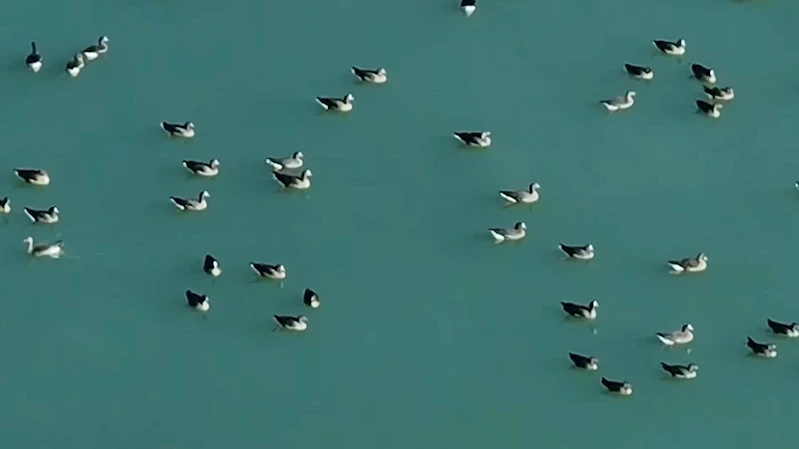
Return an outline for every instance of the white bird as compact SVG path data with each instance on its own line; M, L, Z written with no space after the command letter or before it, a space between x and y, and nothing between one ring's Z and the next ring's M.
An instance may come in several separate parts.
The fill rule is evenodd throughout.
M48 244L34 245L34 241L32 237L27 237L23 242L27 244L27 253L35 257L48 257L56 259L61 257L64 253L63 244L61 240Z
M213 159L208 162L189 160L185 160L181 163L188 171L197 175L205 177L213 177L219 174L220 161L217 159Z
M185 293L186 298L189 305L197 310L204 312L208 311L210 308L210 301L207 295L203 294L199 294L187 289Z
M790 324L778 322L767 318L767 324L775 334L777 334L793 338L799 337L799 323L794 322Z
M170 197L170 201L181 211L187 210L192 211L202 211L206 209L208 205L206 198L210 198L210 192L203 190L199 195L198 199L185 198L175 197Z
M107 36L102 36L98 39L98 43L96 45L92 45L83 50L82 53L86 59L86 60L91 61L97 58L101 54L105 54L108 50L108 44L109 40Z
M654 39L653 43L656 48L661 52L668 55L680 56L685 54L686 50L686 42L684 39L680 39L677 41L655 40Z
M73 78L78 76L85 65L84 57L81 53L77 53L73 59L69 61L66 65L66 72Z
M773 358L777 356L776 344L769 344L761 343L757 342L750 337L748 337L747 341L747 345L752 351L756 355L768 358Z
M571 246L560 243L558 247L564 254L570 258L582 260L590 260L594 258L595 254L594 248L592 244L585 245L581 246Z
M471 16L476 10L476 0L462 0L460 4L462 10L463 10L467 17Z
M387 72L385 68L371 69L362 69L354 66L351 67L351 71L355 77L364 82L375 84L382 84L387 82Z
M656 333L656 337L665 345L670 346L690 343L694 338L694 327L690 324L685 324L679 330L668 333Z
M16 176L24 182L29 184L41 186L46 186L50 184L50 179L49 175L46 171L39 169L14 169L13 172Z
M720 87L712 86L714 87L703 86L703 89L707 97L711 100L715 100L728 101L734 99L735 95L734 89L728 86L726 87Z
M615 381L602 377L601 380L602 385L606 387L609 392L617 394L624 396L628 396L633 393L632 386L629 382L621 381Z
M43 64L43 60L42 56L38 53L36 43L31 41L31 52L26 58L26 64L33 73L39 72Z
M536 190L542 187L536 182L530 183L527 190L517 190L519 191L503 190L498 194L509 203L513 204L524 203L529 204L537 202L540 196L538 191Z
M304 164L304 155L302 151L297 151L289 157L277 158L270 157L265 160L266 164L271 165L275 171L280 171L286 169L294 169L301 168Z
M281 264L275 265L266 264L262 263L252 262L250 265L251 269L260 277L266 278L274 280L281 280L286 279L287 275L287 271L285 266Z
M341 98L321 97L316 97L316 102L326 110L332 110L342 112L348 112L352 110L354 106L353 102L355 98L352 94L348 93L345 97Z
M626 73L627 73L634 78L644 80L652 80L654 77L654 72L651 67L634 65L634 64L625 63L623 67Z
M455 132L454 135L455 139L459 140L459 141L468 146L473 147L485 148L490 146L492 142L491 137L491 132L487 131L480 132Z
M680 260L671 260L667 262L672 269L673 274L677 274L685 272L701 272L706 270L708 265L708 256L703 253L699 253L695 258L687 258Z
M696 104L699 111L708 116L712 118L716 118L720 117L723 105L717 103L715 104L707 102L703 100L696 100Z
M52 206L45 210L39 210L26 207L23 210L26 216L30 219L32 223L52 224L59 221L59 216L60 212L57 206Z
M634 98L636 95L636 91L627 91L625 95L606 100L602 100L601 103L609 112L615 112L615 111L628 109L634 105Z
M164 121L159 124L159 125L168 135L174 137L193 138L195 135L195 127L194 122L188 121L182 124L176 123L171 123Z
M500 243L506 241L522 240L526 235L527 225L523 222L517 222L513 228L490 228L489 231L496 243Z
M317 308L322 304L317 293L311 289L306 288L304 292L303 299L304 304L312 308Z
M715 72L712 68L707 67L697 63L692 63L691 68L692 76L706 84L715 84L717 79Z
M5 214L9 214L11 211L11 206L10 199L7 197L3 197L5 198L0 198L0 213Z
M209 275L213 277L218 277L222 274L222 270L218 261L211 255L207 254L204 259L203 267L203 271Z
M671 365L664 362L660 362L662 367L671 377L682 379L692 379L696 377L699 369L699 366L693 363L686 365Z
M274 179L280 183L284 188L288 188L300 190L308 189L311 185L311 181L310 179L313 175L310 169L305 169L298 175L291 174L274 171L273 174Z
M304 316L296 316L274 315L274 319L278 325L279 329L283 329L295 331L305 331L307 328L307 318Z

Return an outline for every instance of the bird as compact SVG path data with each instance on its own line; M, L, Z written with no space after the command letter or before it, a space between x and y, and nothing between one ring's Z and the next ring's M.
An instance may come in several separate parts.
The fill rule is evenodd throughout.
M516 191L506 190L500 190L499 195L509 203L514 204L524 203L531 204L537 202L540 196L537 190L541 188L540 184L534 182L529 185L527 190L520 190Z
M761 356L767 358L773 358L777 356L776 344L771 344L761 343L757 342L750 337L747 337L747 347L756 355Z
M303 295L303 303L312 308L318 308L321 304L318 294L313 290L309 288L306 288Z
M48 173L44 170L38 169L14 169L13 172L16 176L24 182L30 184L40 186L46 186L50 184L50 177Z
M67 63L65 68L67 73L73 78L78 76L85 65L84 57L80 52L74 56L74 58Z
M715 100L728 101L734 99L735 95L734 89L731 87L715 87L703 86L703 89L707 97L711 100Z
M185 160L181 163L188 171L197 175L205 177L214 177L219 173L220 161L217 159L213 159L208 162L189 160Z
M83 50L82 53L85 56L86 60L91 61L95 59L100 55L106 53L108 50L108 44L109 40L107 36L102 36L98 39L98 43L96 45L92 45Z
M592 371L598 370L598 364L599 360L595 357L591 356L585 356L578 354L570 352L569 357L572 361L576 367Z
M343 112L348 112L352 110L354 106L353 102L356 98L349 92L345 97L341 98L323 97L317 97L316 100L319 105L326 110L329 110Z
M205 190L199 194L198 199L184 198L176 197L174 196L170 197L170 201L181 211L201 211L205 210L208 206L206 199L210 197L210 193Z
M679 330L668 333L656 333L656 336L664 345L669 346L685 344L690 343L694 338L694 327L690 324L685 324Z
M27 253L35 257L48 257L56 259L60 258L64 254L63 243L61 240L52 243L46 244L34 245L34 240L30 236L22 241L27 244Z
M695 102L697 106L699 111L712 118L716 118L720 117L723 106L722 104L715 104L707 102L703 100L696 100Z
M603 100L600 103L610 112L615 112L615 111L628 109L634 105L634 98L636 95L636 91L627 91L624 96L615 97L611 99Z
M222 270L218 261L211 255L207 254L204 259L203 266L203 271L209 275L213 277L218 277L222 274Z
M11 211L11 206L10 199L7 197L2 197L4 198L0 198L0 213L5 214L9 214Z
M692 76L706 84L714 84L717 80L715 72L713 69L702 65L698 63L692 63L691 68Z
M513 228L509 228L505 229L501 228L490 228L489 231L497 244L508 240L514 241L523 239L526 235L527 231L527 227L525 223L520 221L515 224Z
M644 80L652 80L654 77L654 72L651 67L646 66L642 66L626 63L625 63L623 67L626 73L627 73L634 78Z
M680 56L685 54L686 50L686 42L684 39L680 39L677 41L653 40L654 46L661 52L665 54L670 55Z
M29 68L29 69L35 73L39 72L41 70L43 63L43 59L41 55L37 52L37 46L35 42L31 42L31 52L26 58L26 64Z
M354 66L351 67L351 71L355 77L364 82L375 84L382 84L387 82L387 72L385 68L371 69L362 69Z
M295 316L277 315L273 315L274 319L278 325L278 329L282 329L296 331L303 331L307 329L307 318L304 316Z
M203 294L199 294L187 289L185 293L186 298L189 305L197 310L204 312L208 311L210 308L210 301L207 295Z
M60 212L57 206L52 206L45 210L38 210L26 207L24 208L24 212L26 216L30 219L32 223L52 224L59 221L59 214Z
M481 132L456 132L453 134L455 138L465 145L472 147L486 148L490 146L492 142L491 137L491 131L483 131Z
M789 324L778 322L767 318L767 323L770 329L776 334L782 335L793 338L799 337L799 324L796 322Z
M270 157L266 158L265 163L273 167L275 171L280 171L286 169L296 169L301 168L304 164L304 155L302 151L295 151L290 157L276 158Z
M277 171L273 171L273 178L277 181L285 188L289 188L299 190L303 190L308 189L311 185L311 181L310 179L313 175L310 169L305 169L298 175L283 173Z
M606 387L609 392L627 396L632 394L632 386L629 382L623 381L618 381L610 380L602 376L601 381L602 385Z
M695 258L687 258L680 260L670 260L667 262L674 274L679 274L685 272L692 273L706 271L708 264L708 256L703 253L699 253Z
M568 302L561 302L562 307L565 312L572 317L577 318L593 320L597 318L598 300L591 300L588 305L584 305Z
M595 255L594 248L592 244L581 246L571 246L560 243L558 246L559 249L570 258L574 259L583 260L589 260L593 259Z
M255 262L251 262L250 265L251 269L260 277L276 280L284 280L287 276L287 271L285 266L281 264L273 265Z
M159 125L168 135L174 137L193 138L195 135L195 126L193 122L189 121L182 124L176 123L170 123L163 120Z
M693 363L686 365L671 365L664 362L660 362L662 367L671 377L682 379L692 379L696 377L699 366Z
M462 10L463 10L467 17L471 16L476 10L476 0L462 0L460 4Z

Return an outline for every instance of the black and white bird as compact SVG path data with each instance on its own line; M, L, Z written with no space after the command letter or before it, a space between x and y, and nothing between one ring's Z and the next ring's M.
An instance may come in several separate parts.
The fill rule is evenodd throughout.
M206 199L210 197L210 193L204 189L199 195L197 199L176 197L170 197L170 201L181 211L202 211L208 208L208 204Z
M686 323L678 330L666 333L664 332L659 332L654 335L665 345L668 346L687 344L694 340L694 328L690 323Z
M777 356L776 344L771 344L761 343L757 342L750 337L747 337L747 347L756 355L767 358L773 358Z
M354 106L354 102L355 98L352 94L348 93L345 97L341 98L325 97L317 97L316 101L323 109L327 110L343 112L348 112L352 110Z
M568 302L561 302L562 307L565 312L572 317L577 318L593 320L597 318L598 300L591 300L588 305L584 305Z
M591 356L586 356L570 352L569 357L576 367L592 371L598 370L598 365L599 361L598 358Z
M68 75L74 78L78 76L85 65L85 63L83 54L78 53L71 60L66 63L65 69Z
M602 376L601 381L602 384L609 392L625 396L631 395L633 390L632 391L632 386L629 382L623 381L618 381L610 380Z
M644 80L652 80L654 77L654 72L652 68L647 66L641 66L628 63L625 63L623 67L626 73L627 73L634 78Z
M653 41L654 46L661 52L668 55L681 56L685 54L686 50L686 42L683 38L676 41L656 40Z
M709 117L714 118L719 118L721 114L722 104L715 103L710 103L703 100L696 100L695 102L697 107L700 112Z
M203 267L203 271L209 275L213 277L218 277L222 274L222 270L218 261L212 255L208 254L204 257Z
M59 221L59 216L60 212L57 206L51 206L50 208L43 210L39 210L26 207L23 209L26 216L30 219L32 223L51 224L55 223Z
M537 202L539 199L540 195L538 191L541 187L537 182L534 182L529 185L527 190L519 190L515 191L509 190L501 190L498 194L510 204L517 204L521 203L530 204Z
M699 253L696 257L677 260L671 260L667 262L674 274L679 274L684 272L693 273L705 271L708 266L708 256L703 253Z
M303 295L303 300L304 304L312 308L318 308L321 304L319 296L315 291L309 288L306 288Z
M287 275L287 271L285 266L281 264L274 265L255 262L250 263L251 269L260 277L275 280L281 280L286 279Z
M799 324L795 322L789 324L775 321L767 318L767 323L770 329L776 334L777 334L793 338L799 337Z
M213 159L207 162L191 160L184 160L182 163L183 167L190 172L203 177L213 177L219 174L220 161L217 159Z
M177 123L173 123L162 121L159 125L169 136L174 137L193 138L195 135L195 126L193 122L189 121L182 124Z
M265 163L273 167L274 171L281 171L285 169L296 169L301 168L304 164L304 155L302 151L296 151L290 157L276 158L270 157L265 159Z
M27 244L27 253L35 257L48 257L57 259L64 255L64 245L61 240L46 244L35 245L32 237L28 237L22 241Z
M351 67L351 71L356 78L363 82L374 84L382 84L387 82L387 72L385 68L369 69L362 69L354 66Z
M189 305L197 310L204 312L210 310L210 301L207 295L203 294L199 294L187 289L185 293L186 298Z
M274 319L278 325L278 329L282 329L294 331L305 331L308 327L307 323L308 319L304 316L295 316L277 315L273 315Z
M594 248L592 244L589 244L581 246L572 246L561 243L557 246L566 256L573 259L584 260L590 260L594 258L595 254Z
M735 95L734 89L728 86L726 87L716 87L702 86L706 96L711 100L722 101L728 101L734 99Z
M698 372L699 366L693 363L686 365L671 365L664 362L660 362L662 367L671 377L682 379L692 379L696 377Z
M13 172L19 179L28 184L40 186L46 186L50 184L50 177L48 173L44 170L38 169L14 169Z
M693 77L707 84L715 84L717 80L715 72L713 69L702 65L698 63L693 63L691 66L691 70Z
M468 17L472 15L476 10L476 0L462 0L460 4L462 10L466 15Z
M26 58L26 64L29 68L29 69L35 73L40 71L42 67L43 63L43 59L41 55L37 52L37 46L35 42L31 42L31 52Z
M98 55L105 54L108 50L108 44L109 40L107 36L102 36L98 39L98 43L96 45L92 45L83 50L82 53L86 60L90 61L94 60L100 56Z
M11 211L11 206L10 199L7 197L2 197L4 198L0 198L0 214L9 214Z
M304 190L310 188L311 184L311 180L310 179L313 175L310 169L305 169L298 175L273 171L273 178L285 188L300 190Z
M471 147L486 148L490 146L492 142L491 137L491 131L483 131L481 132L456 132L453 134L455 138L464 144Z
M494 239L495 243L501 243L507 241L513 241L520 240L526 237L527 227L524 222L518 222L511 228L489 228L488 230Z
M635 91L627 91L624 96L620 96L610 99L599 101L609 112L614 112L631 108L634 105L636 93Z

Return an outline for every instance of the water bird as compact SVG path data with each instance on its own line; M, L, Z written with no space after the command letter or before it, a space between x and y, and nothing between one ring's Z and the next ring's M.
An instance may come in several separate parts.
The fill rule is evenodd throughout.
M213 277L218 277L222 274L222 270L218 261L211 255L207 254L204 259L203 266L203 271L209 275Z
M281 171L285 169L296 169L301 168L304 164L304 155L302 151L295 151L290 157L276 158L270 157L266 158L265 163L273 167L275 171Z
M690 343L694 338L694 327L690 324L684 324L679 330L668 333L656 333L656 336L664 345L669 346L680 345Z
M485 148L490 146L492 142L491 137L491 131L484 131L482 132L454 132L454 137L462 143L468 146L473 147Z
M48 257L56 259L61 257L64 253L63 244L61 240L51 243L46 244L34 245L34 240L30 236L22 241L27 244L27 253L35 257Z
M513 228L490 228L489 231L497 244L508 240L514 241L523 239L526 235L527 231L527 225L523 222L517 222Z
M287 271L285 266L281 264L273 265L255 262L251 262L249 266L259 277L275 280L284 280L287 276Z
M343 112L348 112L352 110L354 106L353 102L355 98L352 94L348 93L345 97L341 98L323 97L317 97L316 101L320 106L326 110L329 110Z
M472 15L476 10L476 0L462 0L460 4L461 8L466 15L468 17Z
M199 294L187 289L185 293L186 298L189 305L197 310L204 312L208 311L210 308L210 301L207 295L203 294Z
M296 331L303 331L307 329L307 318L304 316L295 316L277 315L273 315L274 319L278 325L280 330L281 329Z
M692 379L696 377L698 372L699 366L693 363L686 365L671 365L664 362L660 362L662 367L671 377L682 379Z
M387 72L385 68L371 69L362 69L354 66L351 67L351 71L355 77L364 82L375 84L382 84L387 82Z
M0 198L0 213L5 214L9 214L11 211L11 206L10 199L7 197L2 197L4 198Z
M50 177L48 173L44 170L38 169L14 169L13 172L16 176L24 182L30 184L40 186L46 186L50 184Z
M732 87L715 87L703 86L703 89L707 97L711 100L715 100L728 101L734 99L735 93Z
M581 246L571 246L560 243L558 247L564 254L570 258L581 260L590 260L594 258L595 254L594 248L592 244L589 244Z
M699 253L696 257L679 260L670 260L667 262L674 274L679 274L685 272L693 273L705 271L708 266L708 256L703 253Z
M98 43L96 45L92 45L83 50L82 53L86 59L86 60L90 61L94 60L100 56L98 55L105 54L108 50L108 44L109 40L107 36L102 36L98 39Z
M707 102L703 100L696 100L695 102L697 106L699 111L708 116L712 118L716 118L720 117L723 106L724 105L716 103L717 104Z
M588 305L584 305L568 302L561 302L562 307L565 312L572 317L577 318L593 320L597 318L598 300L591 300Z
M311 181L312 173L310 169L305 169L298 175L283 173L277 171L273 171L273 178L280 183L284 188L288 188L300 190L308 189L311 185Z
M213 177L219 174L220 161L217 159L213 159L208 162L189 160L185 160L181 163L188 171L197 175L205 177Z
M170 123L163 120L159 125L169 136L174 137L193 138L195 135L195 126L193 122L189 121L182 124L176 123Z
M585 356L578 354L570 352L569 357L576 367L592 371L598 370L598 358L591 356Z
M747 347L756 355L768 358L773 358L777 356L776 345L772 344L760 343L754 340L750 337L747 337Z
M540 196L538 191L536 191L542 187L536 182L530 183L527 190L520 190L516 191L506 190L500 190L499 195L509 203L514 204L522 203L531 204L537 202Z
M799 325L796 321L790 324L778 322L767 318L767 323L770 329L776 334L782 335L793 338L799 337Z
M43 63L43 59L41 55L37 52L37 46L35 42L31 42L31 52L26 58L26 64L29 68L29 69L35 73L39 72L42 67Z
M644 80L652 80L654 77L654 72L652 68L647 66L642 66L626 63L623 66L626 73L627 73L634 78Z
M632 394L632 386L629 382L623 381L618 381L610 380L602 376L601 381L602 385L606 387L609 392L622 395L627 396Z
M657 40L653 40L654 46L661 52L668 55L680 56L685 54L686 50L686 42L684 39L680 39L676 41Z
M170 201L181 211L202 211L206 209L208 205L206 198L210 198L210 193L204 189L199 195L197 199L175 197L175 196L170 197Z
M72 60L68 61L65 68L67 73L73 78L78 76L85 65L84 57L81 53L77 53Z
M318 308L321 304L318 294L313 290L309 288L306 288L303 295L303 303L312 308Z
M706 84L714 84L717 80L715 72L713 69L702 65L698 63L692 63L691 68L692 76Z
M60 212L57 206L52 206L45 210L39 210L26 207L23 209L26 216L30 219L32 223L52 224L59 221L59 214Z
M634 105L634 98L636 95L636 91L627 91L625 95L606 100L602 100L600 103L610 112L615 112L615 111L628 109Z

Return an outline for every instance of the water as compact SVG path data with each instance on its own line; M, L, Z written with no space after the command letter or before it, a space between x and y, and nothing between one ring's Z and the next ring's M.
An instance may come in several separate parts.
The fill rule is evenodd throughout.
M799 315L793 261L799 212L794 183L796 64L783 50L795 40L798 6L776 0L739 4L724 1L484 2L468 21L452 1L232 2L11 2L3 8L0 45L3 85L0 196L9 196L15 210L2 230L3 294L0 434L5 447L159 448L464 447L672 447L676 440L699 446L746 448L777 443L794 428L789 406L798 393L799 348L764 332L766 317L792 321ZM693 103L702 90L687 74L691 60L711 65L738 96L716 121L695 114ZM289 154L301 148L316 176L308 194L279 194L262 159ZM110 36L111 51L74 79L65 79L63 63L102 34ZM601 304L596 336L583 323L564 323L558 301L587 302L595 297ZM38 240L64 239L70 259L29 261L22 240L30 234ZM700 276L669 277L664 261L701 252L709 254L711 269ZM521 188L534 180L542 184L542 201L533 207L504 208L496 190ZM687 321L698 329L693 351L660 348L652 333L675 329ZM458 149L451 131L491 129L495 143L487 152ZM494 246L485 228L510 225L525 219L531 232L523 243ZM344 117L319 113L314 96L355 94L356 109ZM248 262L285 263L290 276L284 284L251 281ZM45 167L54 180L45 190L22 187L10 173L14 167ZM177 214L167 200L170 195L191 196L210 190L210 208L201 214ZM166 140L156 126L160 120L196 122L198 138L187 142ZM587 264L564 262L555 249L559 242L596 245L597 259ZM59 205L63 220L51 228L27 224L21 208ZM359 86L347 71L353 65L388 68L390 80L385 86ZM218 179L191 179L179 161L215 158L223 162ZM274 313L309 315L310 329L303 334L272 333ZM596 102L633 88L639 93L634 109L609 117ZM665 380L658 362L700 364L700 378L682 383ZM651 38L688 40L686 62L652 54ZM746 358L746 336L779 343L779 358L769 361ZM602 392L599 376L632 381L636 394L618 401ZM601 359L600 373L577 372L569 368L567 351L595 354ZM628 79L620 69L624 62L652 65L657 75L650 85ZM212 307L206 319L185 306L184 289L210 294ZM37 40L46 65L35 77L22 66L29 40ZM226 273L214 283L200 270L207 251L218 257ZM324 306L312 312L300 302L304 287L319 291Z

